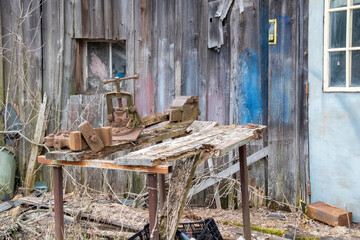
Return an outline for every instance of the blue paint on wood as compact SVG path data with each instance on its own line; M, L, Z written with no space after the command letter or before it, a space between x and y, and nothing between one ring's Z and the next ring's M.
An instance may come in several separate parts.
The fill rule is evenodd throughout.
M261 89L260 66L259 57L257 53L250 49L246 48L241 55L238 60L238 80L239 86L236 90L236 94L238 114L238 124L246 124L251 122L257 124L261 123L262 115L262 104Z
M271 82L269 92L269 103L269 111L273 117L272 118L272 122L276 124L282 124L289 125L293 124L294 114L295 88L293 58L294 58L292 50L293 46L292 33L292 22L289 15L280 15L276 17L278 24L278 38L277 44L269 46L269 52L271 57L270 62L270 66L273 66L269 71Z

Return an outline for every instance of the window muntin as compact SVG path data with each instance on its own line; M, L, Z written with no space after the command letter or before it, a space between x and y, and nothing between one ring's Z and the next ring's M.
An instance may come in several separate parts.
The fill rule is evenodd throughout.
M325 4L324 55L324 92L360 92L360 0L325 0Z

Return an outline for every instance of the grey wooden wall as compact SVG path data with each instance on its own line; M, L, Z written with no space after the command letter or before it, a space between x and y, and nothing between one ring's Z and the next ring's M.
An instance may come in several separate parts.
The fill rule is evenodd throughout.
M251 168L253 182L278 200L295 203L298 198L306 198L307 178L307 138L305 85L307 80L306 63L307 19L307 1L240 0L236 1L226 0L221 1L195 0L176 1L172 0L151 1L139 0L103 0L17 1L3 0L1 4L1 16L2 46L7 42L6 34L16 30L20 6L42 4L21 24L21 35L26 45L34 48L31 66L16 62L24 70L31 69L31 75L27 75L28 88L11 90L14 98L21 108L27 109L28 99L35 95L27 92L46 93L51 101L51 115L48 132L64 127L69 127L75 120L69 114L70 109L83 109L83 105L90 101L91 96L76 96L79 80L76 76L76 52L77 40L126 40L127 74L139 73L140 79L128 82L125 88L135 94L135 102L141 115L160 112L168 108L176 95L198 95L200 100L201 120L218 121L222 124L245 124L249 122L269 125L269 129L263 140L250 145L251 153L269 144L271 151L268 161L262 160ZM120 191L130 190L138 191L141 186L133 187L139 183L139 175L133 175L123 172L71 169L76 179L99 190L104 188L104 176ZM268 18L278 19L278 44L268 46ZM9 81L9 64L2 58L4 69L2 76L5 82ZM26 155L20 157L20 173L22 174L26 164ZM41 178L49 181L50 173L45 167ZM101 177L89 179L89 175Z

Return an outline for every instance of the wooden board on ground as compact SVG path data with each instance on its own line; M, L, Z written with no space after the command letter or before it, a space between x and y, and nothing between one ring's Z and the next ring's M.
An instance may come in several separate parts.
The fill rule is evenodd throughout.
M195 155L201 152L209 152L213 156L218 157L224 155L234 148L241 146L247 143L252 139L255 138L267 128L260 125L253 128L249 128L245 126L217 126L212 123L214 122L209 122L203 126L208 130L201 132L201 128L197 128L190 126L189 129L197 129L197 131L193 131L193 133L184 137L178 138L172 141L165 142L151 147L142 149L128 154L115 160L115 163L119 165L131 165L152 166L156 166L156 165L174 161L194 155ZM202 122L196 121L192 124L196 125ZM211 127L206 127L210 125Z

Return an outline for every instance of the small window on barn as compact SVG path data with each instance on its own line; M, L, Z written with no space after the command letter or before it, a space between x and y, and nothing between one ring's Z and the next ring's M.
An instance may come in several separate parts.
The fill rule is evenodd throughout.
M103 84L103 80L118 77L124 77L126 74L126 46L125 42L108 42L92 41L78 41L78 49L77 64L79 65L77 68L78 88L80 93L87 94L105 93L114 90L114 86L111 84Z
M324 50L324 92L360 92L360 10L360 0L325 0L325 7Z

